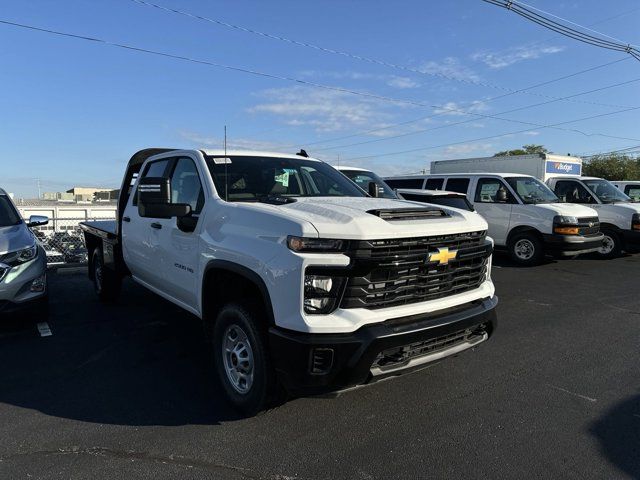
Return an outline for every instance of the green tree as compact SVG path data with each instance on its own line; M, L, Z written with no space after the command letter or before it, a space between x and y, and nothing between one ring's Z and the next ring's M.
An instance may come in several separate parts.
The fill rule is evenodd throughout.
M494 156L503 156L522 155L537 154L544 153L548 153L548 150L542 145L528 144L519 149L509 150L505 151L501 151L494 154Z
M640 158L633 157L628 155L624 155L614 153L610 154L592 156L585 160L583 167L583 175L604 178L608 180L640 180Z

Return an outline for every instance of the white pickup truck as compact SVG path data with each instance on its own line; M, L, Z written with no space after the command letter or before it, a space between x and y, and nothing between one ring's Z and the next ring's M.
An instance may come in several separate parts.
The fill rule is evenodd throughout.
M247 415L263 409L284 392L309 393L343 388L411 370L478 345L495 332L497 299L491 279L492 241L486 235L487 223L476 213L402 201L371 197L331 166L306 156L240 151L145 149L132 156L124 177L116 222L87 222L82 225L91 258L89 272L101 300L115 300L124 275L202 319L206 337L212 341L215 368L228 399Z

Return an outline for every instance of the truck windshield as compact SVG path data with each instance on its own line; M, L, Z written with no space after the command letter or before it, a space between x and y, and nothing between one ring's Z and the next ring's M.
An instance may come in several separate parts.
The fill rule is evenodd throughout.
M16 225L21 223L21 219L19 215L9 199L6 195L0 195L0 227L4 227Z
M629 202L632 200L608 181L601 179L595 180L583 180L583 181L602 203Z
M231 202L252 202L287 197L312 197L333 196L366 197L365 193L347 178L332 167L322 162L314 160L271 157L230 156L226 157L207 157L207 164L220 197Z
M529 177L510 177L505 179L525 204L556 203L560 201L556 195L544 184L535 178Z
M382 197L394 199L397 198L393 191L379 176L372 172L361 170L339 170L366 192L368 191L370 181L376 183L383 191Z

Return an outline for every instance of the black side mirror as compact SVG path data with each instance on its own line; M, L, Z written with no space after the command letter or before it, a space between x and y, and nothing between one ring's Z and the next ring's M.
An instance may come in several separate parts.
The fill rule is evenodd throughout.
M368 192L371 197L377 198L383 195L384 189L375 182L369 182L368 185Z
M49 219L47 216L33 215L31 215L27 223L27 226L31 228L32 227L48 225Z
M507 191L503 189L499 189L497 193L497 201L500 203L507 203L508 201L509 200Z
M138 199L138 212L141 217L158 218L168 218L177 217L179 218L187 216L191 213L191 206L187 204L171 204L171 182L169 178L163 177L144 177L139 182L137 191Z

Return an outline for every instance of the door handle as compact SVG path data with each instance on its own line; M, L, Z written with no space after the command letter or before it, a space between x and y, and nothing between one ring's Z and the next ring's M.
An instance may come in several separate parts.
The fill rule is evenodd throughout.
M131 221L130 217L126 216L121 219L125 222L129 222Z
M152 222L150 226L155 229L161 229L162 227L163 226L159 223L154 222L153 224Z

